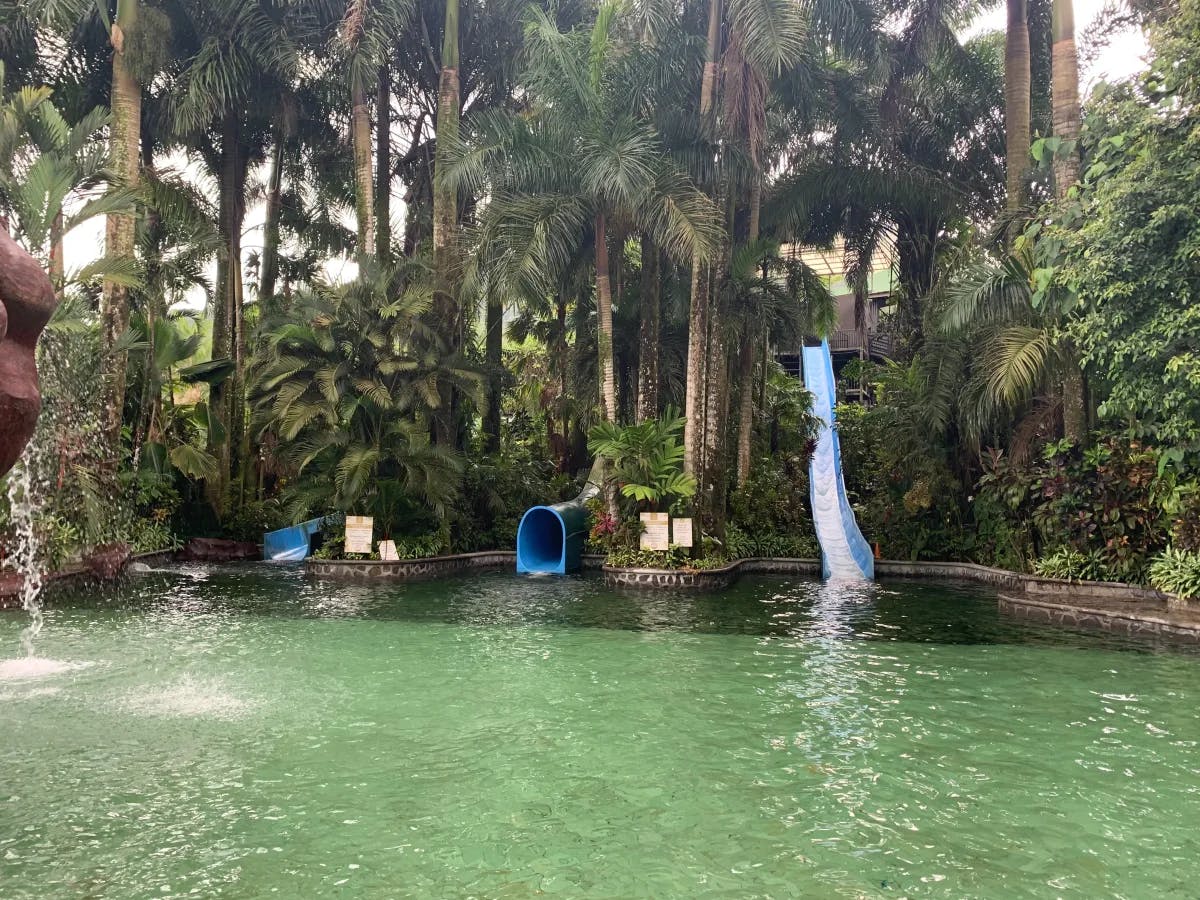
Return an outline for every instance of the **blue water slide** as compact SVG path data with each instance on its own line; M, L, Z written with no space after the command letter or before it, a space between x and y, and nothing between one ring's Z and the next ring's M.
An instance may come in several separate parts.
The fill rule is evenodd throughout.
M582 491L572 500L553 505L535 506L526 511L520 522L517 535L516 565L518 573L563 575L578 571L581 567L583 545L589 530L589 513L585 504L600 493L603 478L602 467L598 461L592 469Z
M813 413L822 420L817 445L810 462L810 494L815 530L821 547L823 575L826 579L849 580L874 580L874 561L871 547L861 533L846 495L835 416L836 388L828 342L823 339L820 346L804 346L803 351L803 370L805 386L813 396Z
M263 537L263 556L264 560L287 561L298 561L307 558L311 551L311 537L320 531L325 520L323 517L306 521L293 526L266 533Z

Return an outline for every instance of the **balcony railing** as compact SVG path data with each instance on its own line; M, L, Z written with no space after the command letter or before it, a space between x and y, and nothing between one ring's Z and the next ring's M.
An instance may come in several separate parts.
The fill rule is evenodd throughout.
M858 353L865 352L871 356L889 356L893 349L893 339L890 334L869 332L865 334L852 330L840 330L831 333L828 338L831 351L836 352L853 352Z

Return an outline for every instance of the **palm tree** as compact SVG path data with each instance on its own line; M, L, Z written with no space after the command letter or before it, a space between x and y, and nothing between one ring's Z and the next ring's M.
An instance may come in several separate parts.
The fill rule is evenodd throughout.
M1060 201L1066 198L1068 190L1078 180L1080 160L1078 142L1081 126L1077 55L1076 51L1072 0L1053 0L1052 21L1052 118L1054 135L1063 142L1055 156L1054 167L1055 193ZM1065 365L1062 381L1064 433L1077 442L1085 440L1087 429L1086 389L1082 370L1072 354Z
M445 0L445 18L439 82L436 128L437 137L433 197L433 236L436 285L434 317L444 343L453 353L461 342L455 268L458 264L457 220L458 216L458 192L444 175L453 147L458 142L460 122L459 46L459 0ZM444 392L440 412L436 419L436 433L439 443L450 444L453 439L453 402L449 392Z
M836 326L837 305L824 281L809 267L799 260L781 256L778 243L770 240L758 240L741 246L731 260L727 285L728 295L723 305L738 314L738 339L740 343L738 381L739 392L738 423L737 485L743 486L750 473L754 401L753 369L762 334L773 332L784 343L795 345L806 335L825 335Z
M708 258L715 244L717 212L668 156L662 140L644 113L645 67L653 63L650 48L617 45L612 34L618 6L605 3L592 29L562 33L541 10L530 11L526 32L527 65L524 82L532 107L530 115L490 114L475 120L473 139L457 149L446 176L454 183L490 197L479 226L480 259L490 266L494 283L515 298L550 294L581 241L591 240L594 253L601 418L612 422L617 416L608 231L614 220L649 235L673 259Z
M112 111L110 158L114 179L120 186L136 188L140 169L141 87L127 64L125 39L136 27L139 0L118 0L115 19L111 27L112 63L111 107ZM130 312L127 286L115 279L105 279L101 309L102 339L105 350L101 372L106 438L114 458L118 452L125 392L126 362L124 354L116 352L117 343L128 328ZM133 259L136 237L135 220L132 212L109 214L106 231L106 256L119 259Z
M1020 209L1024 201L1025 183L1029 167L1031 115L1031 66L1027 0L1007 0L1007 23L1005 47L1005 112L1006 134L1007 208L1010 213Z
M345 16L342 22L339 37L347 55L347 76L351 97L350 132L354 161L354 186L358 236L358 253L363 256L374 254L376 249L375 185L372 172L372 136L367 98L369 87L375 87L378 93L379 74L389 54L390 45L400 33L404 22L411 10L411 0L347 0ZM388 110L381 105L376 114L386 119Z
M11 93L6 89L4 64L0 61L0 215L8 220L14 238L50 269L57 296L61 299L68 280L62 252L63 237L76 227L98 216L133 212L135 192L127 187L109 187L112 176L108 151L101 139L102 130L111 123L107 112L97 106L72 125L53 103L49 87L26 87ZM83 271L82 281L101 276L127 287L136 281L137 271L131 256L119 261L105 259L88 264Z
M984 36L932 55L925 64L889 87L889 116L883 121L871 113L880 102L877 90L856 94L852 84L839 89L850 98L849 109L827 111L817 121L833 118L831 140L799 146L791 152L787 170L768 190L764 211L765 225L780 237L819 245L844 238L851 282L860 303L865 300L865 281L879 246L894 241L902 356L919 349L925 337L923 305L946 270L945 261L972 232L977 222L991 220L1004 206L1003 58L996 38Z
M253 0L195 0L175 6L176 31L184 45L185 57L172 69L160 88L169 98L166 112L173 140L199 156L218 186L218 227L225 247L218 258L216 288L213 299L212 357L229 359L235 364L230 379L214 387L211 414L220 427L210 432L215 444L209 448L219 460L217 477L207 483L210 504L220 513L224 511L237 454L245 457L244 390L248 340L246 325L242 257L242 238L251 168L263 159L271 136L275 110L254 100L263 96L279 98L294 81L304 43L314 44L322 31L312 29L303 11L291 10L301 24L287 16L279 16Z
M710 310L710 275L705 260L694 254L692 262L684 418L684 471L701 480L704 439L703 415L706 407L708 350L707 345ZM715 100L722 27L722 0L709 0L708 8L705 53L700 92L699 111L702 126L715 133L711 121Z
M976 444L983 434L1002 432L1011 422L1023 423L1027 430L1042 423L1061 409L1065 426L1070 427L1070 416L1062 405L1061 383L1070 370L1078 368L1078 358L1069 334L1076 311L1073 295L1055 285L1040 285L1037 273L1041 248L1036 241L1039 225L1035 224L1016 240L1013 251L998 264L982 262L970 266L946 288L939 312L940 330L945 336L966 338L969 355L960 347L961 365L952 364L955 348L940 347L937 356L954 382L949 388L960 392L965 424L960 430ZM1079 442L1084 434L1066 430L1066 435ZM970 373L965 384L957 373L964 368Z

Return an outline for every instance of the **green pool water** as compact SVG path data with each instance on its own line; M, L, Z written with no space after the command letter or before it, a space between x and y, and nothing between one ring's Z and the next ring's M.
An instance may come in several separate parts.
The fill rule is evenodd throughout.
M245 565L140 573L113 594L58 599L38 644L38 654L73 666L56 676L0 680L0 897L774 897L1200 897L1200 658L1184 650L1022 624L998 615L990 592L903 582L850 591L799 580L749 579L712 597L610 592L595 578L531 579L500 573L402 586L352 587L306 581L295 569ZM23 614L0 613L0 658L16 655Z

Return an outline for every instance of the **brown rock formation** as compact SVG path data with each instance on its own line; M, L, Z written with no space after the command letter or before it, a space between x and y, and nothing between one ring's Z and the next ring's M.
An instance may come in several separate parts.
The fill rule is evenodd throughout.
M0 227L0 476L8 472L16 462L34 432L41 405L38 377L35 362L35 345L57 303L49 278L35 259L12 240L5 228Z

